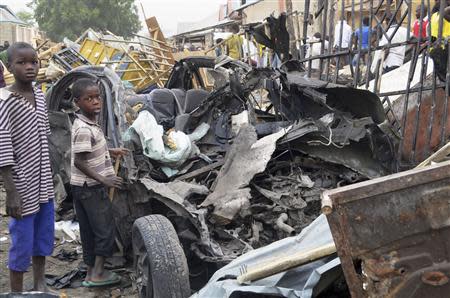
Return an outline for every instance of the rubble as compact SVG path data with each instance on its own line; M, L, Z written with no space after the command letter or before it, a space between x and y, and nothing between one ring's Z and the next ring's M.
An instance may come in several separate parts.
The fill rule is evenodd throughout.
M136 96L133 90L125 87L114 72L104 67L84 66L71 71L48 92L49 116L55 136L61 139L50 144L58 167L55 173L67 188L67 170L60 166L66 164L69 140L66 133L75 110L70 97L70 85L79 77L93 77L100 80L102 94L106 99L100 122L112 146L126 146L134 153L121 161L120 176L127 178L127 188L117 192L114 201L115 218L121 244L127 252L131 249L131 227L134 220L148 214L163 214L174 224L188 260L190 270L195 273L190 283L202 284L210 277L203 264L217 269L248 251L301 232L320 214L320 194L324 190L382 176L395 170L394 141L378 126L386 120L380 101L373 93L311 79L305 79L299 71L260 69L253 69L236 61L216 61L212 58L196 57L182 60L176 63L165 88L152 90L148 96ZM216 88L211 92L191 89L190 80L200 68L204 68L216 77ZM250 99L255 90L262 88L268 91L268 104L262 109L262 102ZM163 159L150 152L166 152L171 155L181 148L191 148L174 160ZM153 122L143 121L144 126L154 122L153 128L135 129L144 116ZM70 202L70 197L57 199L60 214L64 213L63 202ZM184 147L172 137L176 132L188 141ZM362 100L366 101L364 105L357 104ZM66 144L64 148L55 144Z
M238 282L239 277L246 274L254 269L258 269L285 258L299 254L306 253L325 246L334 245L332 235L325 216L321 215L316 219L298 235L280 240L268 245L251 251L234 260L214 273L209 282L198 292L194 294L191 298L214 297L233 297L233 294L249 295L254 294L276 295L284 297L315 297L321 294L325 294L324 290L332 284L338 284L341 273L339 258L332 254L299 267L288 270L281 270L275 274L271 274L257 281L242 283ZM348 297L348 292L344 289L337 293L337 297Z
M132 86L136 92L145 92L164 85L167 80L174 63L171 46L167 43L154 16L146 20L149 32L159 32L154 38L135 35L133 39L127 40L110 32L101 33L89 28L74 42L66 38L61 43L54 43L49 41L41 42L37 49L38 56L41 66L36 80L44 91L70 71L80 66L96 65L107 66L116 72L118 76ZM5 69L5 81L8 86L14 82L14 76Z

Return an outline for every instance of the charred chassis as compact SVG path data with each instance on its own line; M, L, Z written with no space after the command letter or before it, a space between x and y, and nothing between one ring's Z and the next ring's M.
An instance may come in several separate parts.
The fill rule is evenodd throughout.
M139 247L149 239L142 235L143 219L148 222L147 226L160 225L170 234L172 224L177 233L168 238L173 240L173 253L184 252L179 264L173 263L174 267L183 267L186 259L189 270L189 279L184 287L172 290L182 297L186 287L198 289L205 283L214 271L247 251L299 232L320 214L320 193L325 190L385 175L396 171L395 143L389 135L383 108L378 97L369 91L356 89L304 77L303 67L295 62L287 62L282 70L254 69L245 64L228 60L217 61L208 57L185 58L176 63L165 88L155 90L149 95L138 95L125 89L117 75L107 68L86 66L75 69L55 84L47 96L52 135L50 140L58 206L61 214L70 208L69 186L70 152L70 126L75 112L69 87L77 78L89 77L99 81L105 102L99 121L111 146L126 146L134 153L121 161L120 175L127 180L126 188L117 192L114 198L114 215L120 244L125 252L134 251L142 297L158 296L158 278L150 268L159 264L149 264L149 248L139 257ZM165 129L175 128L187 134L192 133L202 122L209 125L208 133L196 144L200 152L178 167L176 176L168 177L161 171L162 164L149 159L138 137L132 134L125 142L123 136L129 132L130 117L134 119L143 111L149 111ZM215 83L213 91L207 92L200 68L205 68ZM247 120L235 130L235 115L248 114ZM159 283L170 282L170 275L160 276ZM268 92L267 103L261 99L262 89ZM187 280L187 267L185 272L175 272ZM193 77L197 81L199 89L193 89ZM155 214L163 215L168 221L157 218Z

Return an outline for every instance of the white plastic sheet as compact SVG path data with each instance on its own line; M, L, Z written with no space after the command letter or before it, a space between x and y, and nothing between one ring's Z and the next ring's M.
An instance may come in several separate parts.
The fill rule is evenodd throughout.
M169 132L168 137L174 145L173 149L165 145L163 138L164 134L163 127L157 123L155 118L149 111L141 111L130 128L138 134L142 145L144 154L151 159L158 161L165 165L165 173L170 176L176 173L176 168L182 165L190 157L198 153L197 147L192 143L202 138L209 131L209 125L205 123L200 125L190 136L180 131L173 131Z

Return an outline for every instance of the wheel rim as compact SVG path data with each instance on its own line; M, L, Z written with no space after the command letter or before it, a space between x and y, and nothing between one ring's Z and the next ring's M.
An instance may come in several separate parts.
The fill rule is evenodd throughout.
M153 292L152 281L150 273L150 267L149 260L145 244L139 231L137 229L133 235L133 240L134 262L134 268L136 275L136 283L139 297L144 298L153 298Z

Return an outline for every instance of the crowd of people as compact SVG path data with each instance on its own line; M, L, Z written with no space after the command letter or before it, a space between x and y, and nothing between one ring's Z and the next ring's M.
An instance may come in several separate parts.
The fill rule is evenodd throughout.
M450 1L446 0L446 7L444 11L441 45L436 46L435 44L438 38L439 30L439 13L440 1L436 0L434 6L431 10L431 20L428 19L428 8L424 5L418 5L415 12L416 19L412 25L411 29L410 40L408 40L408 32L407 28L398 23L396 16L388 13L385 18L384 26L380 25L372 28L369 17L364 17L361 26L353 31L351 27L344 18L336 24L334 32L334 41L333 48L335 52L343 53L337 58L335 58L335 66L341 68L351 63L354 67L359 62L367 65L368 59L369 47L374 48L378 46L386 46L384 51L372 51L372 56L371 72L376 71L376 65L384 53L384 60L382 66L382 72L386 73L398 68L404 64L408 41L419 40L425 49L427 40L431 40L431 48L430 55L436 64L446 64L446 54L449 46L443 48L443 42L450 37ZM312 41L311 52L312 56L320 54L317 50L315 43L321 43L320 34L316 33ZM318 69L317 63L313 64L312 69ZM358 48L360 54L348 54L355 53ZM328 50L328 44L326 44L324 49ZM389 45L398 45L391 47Z
M233 24L230 28L231 34L227 39L217 38L215 41L214 49L216 57L226 55L236 60L244 61L255 67L279 67L281 62L277 54L263 45L256 42L252 35L246 38L241 34L239 25Z
M399 24L395 16L387 12L383 25L372 27L371 21L368 16L363 17L361 26L357 26L354 31L345 18L340 19L335 26L332 48L330 49L330 37L317 32L312 36L307 38L307 43L304 48L305 58L316 57L331 50L337 54L332 63L338 68L342 68L350 64L355 67L359 60L360 65L367 65L369 57L369 48L373 49L377 47L386 46L386 50L371 51L371 71L374 73L377 62L384 56L381 72L386 73L398 68L404 64L408 43L408 35L407 28ZM246 40L239 32L239 26L236 24L231 27L232 35L225 39L219 38L215 40L215 56L227 55L234 59L244 61L256 67L279 67L282 63L277 55L256 42L253 38ZM435 42L438 36L439 20L439 11L440 1L436 0L431 12L430 21L428 17L428 8L424 5L418 5L415 12L416 19L412 25L410 37L424 43L431 37L431 41ZM442 41L450 36L449 10L450 0L446 0L443 24ZM320 66L320 59L314 59L308 64L312 73L318 73ZM442 48L442 51L437 51L434 55L430 53L431 57L439 56L438 64L442 62L447 49L440 47L432 47L433 49ZM392 48L390 44L400 44Z

